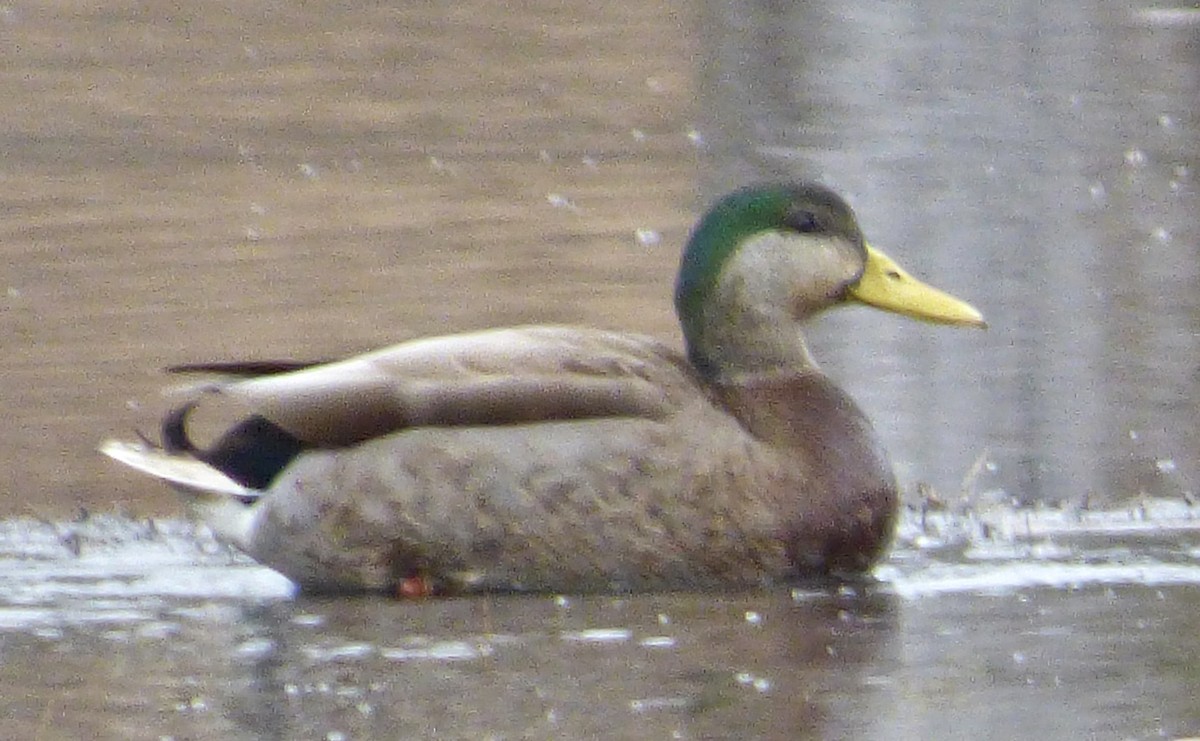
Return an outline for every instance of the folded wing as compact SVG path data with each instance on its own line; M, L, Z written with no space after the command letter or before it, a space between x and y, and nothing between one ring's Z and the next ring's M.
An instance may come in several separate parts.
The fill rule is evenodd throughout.
M604 331L552 326L494 330L413 341L340 361L280 373L269 363L268 375L213 385L211 389L275 424L305 444L315 446L346 446L408 427L507 424L617 416L662 418L688 395L701 391L682 356L651 338ZM206 371L220 371L220 364L201 366Z

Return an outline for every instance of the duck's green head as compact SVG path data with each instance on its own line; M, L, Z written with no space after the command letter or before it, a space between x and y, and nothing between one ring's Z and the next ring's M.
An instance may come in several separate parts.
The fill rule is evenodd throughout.
M695 227L684 253L676 285L675 302L692 362L703 372L714 375L739 370L765 370L807 362L807 354L794 324L815 313L841 303L856 302L930 322L985 327L981 314L970 305L912 278L887 256L868 245L849 206L836 193L818 184L756 184L736 191L718 200Z

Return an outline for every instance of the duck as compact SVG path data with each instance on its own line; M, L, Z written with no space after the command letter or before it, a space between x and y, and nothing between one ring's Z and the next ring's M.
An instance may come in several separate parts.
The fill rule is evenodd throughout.
M818 368L803 338L802 324L830 307L861 305L933 323L965 327L986 327L978 309L915 278L865 239L852 209L834 190L810 181L747 185L716 200L691 231L678 271L673 300L684 338L682 350L658 338L602 329L554 325L501 328L413 340L333 362L240 362L192 364L169 370L209 377L163 417L160 441L105 441L102 453L175 488L216 537L309 591L449 595L484 592L606 593L759 588L868 571L889 546L899 509L898 483L881 442L859 405Z

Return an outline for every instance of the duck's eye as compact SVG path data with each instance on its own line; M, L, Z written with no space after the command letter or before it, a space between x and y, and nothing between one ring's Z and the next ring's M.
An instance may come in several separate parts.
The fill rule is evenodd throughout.
M787 215L785 223L788 228L801 233L813 233L822 230L817 215L809 211L795 211Z

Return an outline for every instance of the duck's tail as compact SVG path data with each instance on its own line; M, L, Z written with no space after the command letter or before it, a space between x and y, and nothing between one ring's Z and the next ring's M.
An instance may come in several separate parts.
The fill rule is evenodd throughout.
M242 485L206 463L189 455L171 452L144 442L134 443L109 439L98 448L100 452L121 463L165 482L188 497L189 509L212 529L217 537L244 550L248 550L256 508L246 506L257 499L259 492Z

